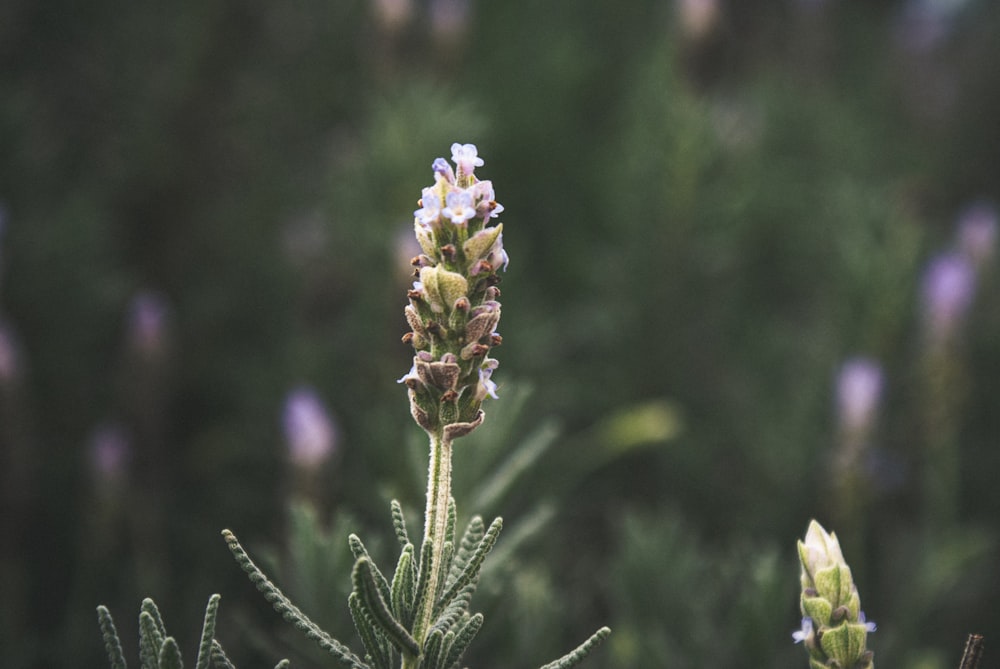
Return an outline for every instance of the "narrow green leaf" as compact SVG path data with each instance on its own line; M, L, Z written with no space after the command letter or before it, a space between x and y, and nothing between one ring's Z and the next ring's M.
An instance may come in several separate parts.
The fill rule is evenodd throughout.
M167 634L160 612L154 601L150 598L145 598L141 605L141 612L147 612L152 618L156 626L156 628L161 638L165 638Z
M453 497L449 499L447 511L446 527L444 541L454 544L455 540L457 517L456 504Z
M441 647L444 635L441 630L435 629L428 634L423 649L423 655L421 661L421 667L426 667L429 669L436 669L440 655Z
M211 657L213 667L217 669L236 669L235 665L229 659L220 643L216 640L212 640Z
M449 585L459 576L482 539L486 529L482 516L476 515L469 522L464 532L452 563L447 583Z
M140 636L139 643L140 665L142 669L157 669L159 664L159 654L163 641L163 637L151 613L147 610L142 610L139 619L139 630Z
M415 656L420 654L420 648L416 641L409 633L393 616L385 599L382 598L376 574L370 560L361 558L356 561L352 575L352 579L355 591L359 594L362 603L386 637L402 652Z
M414 548L412 544L405 544L397 565L392 584L392 609L394 615L404 627L410 628L413 622L415 585L414 580L414 570L412 565Z
M230 530L223 530L222 534L231 553L255 586L272 606L285 620L294 624L297 628L345 666L354 669L370 669L367 664L355 655L343 644L336 640L316 625L283 594L263 573L253 562Z
M457 664L463 654L478 633L482 626L484 619L483 614L477 613L466 620L461 627L456 630L454 643L451 646L447 655L444 659L443 667L449 668Z
M114 624L110 611L104 606L100 604L97 608L99 623L104 643L111 667L111 669L126 669L126 663L120 639Z
M430 540L425 540L422 545L419 564L419 571L416 590L414 597L414 610L421 610L423 600L426 595L429 580L433 564L433 558Z
M435 606L435 614L446 608L453 598L467 586L475 584L486 556L495 544L502 527L502 519L498 517L492 523L473 553L469 558L468 562L462 571L443 594Z
M386 601L391 600L391 589L388 581L379 569L359 537L352 533L348 538L350 547L355 560L366 559L371 567L382 598Z
M441 614L437 618L431 628L437 628L445 632L449 630L453 627L468 614L474 587L469 585L456 595Z
M390 504L393 523L394 528L397 539L403 548L410 543L407 530L405 516L400 503L394 499Z
M349 609L356 629L367 652L367 657L375 669L392 669L387 655L383 639L372 617L365 609L358 592L354 590L348 598Z
M183 664L179 648L174 637L167 637L162 644L158 657L158 665L159 669L183 669Z
M540 669L570 669L578 664L596 647L607 638L611 631L608 627L602 627L582 644L566 655L551 663L545 665Z
M442 562L442 566L438 573L438 580L436 590L439 593L445 590L445 586L450 568L453 560L454 550L454 544L450 541L443 544L441 558Z
M220 594L213 594L210 598L206 609L196 666L196 669L209 669L211 654L212 642L215 634L216 618L219 605L221 598Z

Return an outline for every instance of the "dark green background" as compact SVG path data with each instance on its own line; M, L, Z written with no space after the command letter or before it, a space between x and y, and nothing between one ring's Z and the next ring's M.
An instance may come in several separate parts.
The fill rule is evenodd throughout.
M953 245L956 219L970 203L1000 198L1000 7L992 2L719 1L716 21L702 34L687 28L672 2L474 1L457 33L437 33L429 3L413 1L408 20L391 29L361 0L94 2L8 0L0 10L0 197L6 217L0 240L0 318L17 338L20 374L2 389L3 516L0 663L9 668L104 665L94 606L110 605L131 653L139 601L151 595L192 663L203 606L212 591L224 594L218 636L242 666L270 666L285 654L304 667L310 644L284 631L226 553L218 531L229 526L321 612L304 607L356 647L343 598L349 566L336 586L295 578L288 502L298 489L286 463L280 420L285 393L302 382L315 387L340 425L337 452L312 493L338 552L352 530L378 546L385 569L393 562L387 500L396 496L413 512L422 508L422 443L397 380L411 365L401 336L408 267L398 248L433 161L455 141L477 143L501 203L510 268L504 279L499 402L489 402L487 425L457 451L459 512L505 516L509 541L544 498L554 517L513 545L481 596L487 623L467 662L478 667L540 666L606 623L616 631L587 667L802 667L806 656L789 638L798 623L795 542L813 516L842 535L869 616L880 624L871 642L880 666L954 667L967 632L998 633L999 450L1000 306L996 262L980 271L976 299L954 347L930 364L919 311L920 276L929 258ZM879 359L886 373L883 412L868 447L882 465L863 474L863 495L838 498L831 464L838 445L832 381L842 360L859 353ZM473 478L538 429L551 429L552 445L494 508L472 509ZM128 344L128 305L146 291L169 305L164 356L149 361ZM89 448L96 429L122 428L132 448L126 479L111 487L92 473ZM944 517L930 506L928 452L934 447L959 464L960 484ZM650 406L661 422L647 427L637 410Z

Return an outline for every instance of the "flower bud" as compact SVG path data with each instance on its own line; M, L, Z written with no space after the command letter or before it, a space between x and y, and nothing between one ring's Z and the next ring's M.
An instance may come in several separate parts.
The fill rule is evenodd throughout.
M851 571L844 558L836 535L825 531L814 519L810 524L804 541L798 541L798 551L802 569L800 578L802 589L800 605L804 617L801 630L792 634L796 643L803 642L810 655L810 666L838 666L846 668L869 669L872 665L872 654L866 650L866 635L876 629L874 623L868 622L860 608L860 599L852 578Z

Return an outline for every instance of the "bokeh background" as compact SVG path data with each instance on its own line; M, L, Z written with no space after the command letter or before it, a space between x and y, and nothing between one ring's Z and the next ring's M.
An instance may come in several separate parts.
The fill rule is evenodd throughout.
M152 596L187 657L193 659L207 596L223 594L217 635L240 666L333 666L269 610L228 554L218 532L229 527L302 609L357 648L347 610L349 532L359 533L386 570L396 559L387 501L397 497L412 514L411 533L419 533L426 449L396 380L411 366L403 335L414 203L453 141L477 143L502 204L510 269L504 277L500 391L481 430L458 445L456 492L460 514L503 515L507 526L475 604L487 623L466 661L472 667L540 667L606 623L615 631L587 667L804 667L805 655L789 636L798 626L796 542L813 516L839 534L877 632L870 639L880 665L926 669L956 666L967 633L1000 634L998 559L1000 532L1000 296L995 202L1000 196L1000 5L989 0L640 0L633 2L418 0L6 1L0 10L0 663L5 667L107 666L93 609L109 605L133 659L139 602Z

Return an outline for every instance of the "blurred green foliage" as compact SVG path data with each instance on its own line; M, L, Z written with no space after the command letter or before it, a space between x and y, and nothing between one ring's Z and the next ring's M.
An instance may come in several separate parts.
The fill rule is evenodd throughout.
M930 256L954 243L956 217L972 201L1000 199L1000 80L995 76L1000 8L987 0L576 3L314 0L292 2L11 2L0 8L0 338L15 346L0 378L0 662L6 667L105 665L92 611L99 602L119 613L152 596L178 629L197 631L206 596L220 591L227 602L215 633L239 666L272 666L291 639L226 554L219 530L228 526L281 567L279 585L340 638L350 636L343 583L330 583L351 531L364 535L376 554L388 498L397 497L411 514L421 509L424 445L407 415L405 393L393 382L411 365L402 335L411 213L432 161L455 141L477 143L502 203L511 271L505 275L499 401L487 406L487 426L456 449L458 512L505 516L507 530L478 597L487 622L469 656L470 666L523 666L560 653L602 623L615 632L587 666L804 666L789 634L798 624L794 543L814 515L841 535L869 616L880 624L871 643L879 663L936 668L955 664L966 633L999 629L997 581L988 575L998 549L1000 297L996 256L979 273L976 297L958 343L929 365L919 309L921 271ZM861 511L840 528L832 467L838 442L832 380L842 360L859 353L881 360L887 382ZM338 422L337 448L304 512L282 442L280 405L299 382L315 386ZM929 448L940 448L959 464L954 517L931 523L924 490ZM136 295L156 296L163 321L150 343L134 316ZM111 472L94 464L112 434L126 453ZM125 644L138 637L137 621L118 620Z

